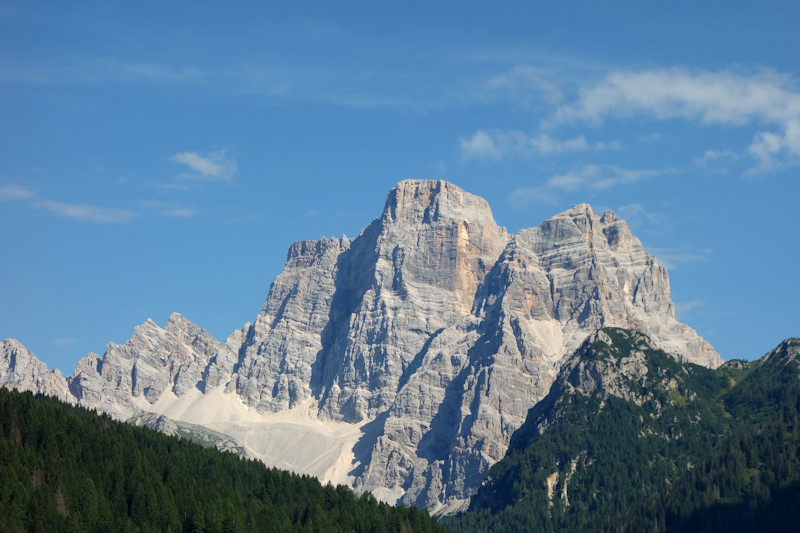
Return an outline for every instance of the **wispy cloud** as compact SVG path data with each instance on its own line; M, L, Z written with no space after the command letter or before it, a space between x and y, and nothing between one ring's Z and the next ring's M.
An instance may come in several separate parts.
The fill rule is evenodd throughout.
M551 106L563 102L564 97L557 78L553 71L527 64L517 66L506 72L491 77L486 83L486 89L492 93L501 93L514 102L526 106L543 101Z
M209 74L196 67L174 67L162 64L127 62L101 58L97 58L78 62L69 63L26 65L6 63L0 66L0 82L8 84L39 85L84 85L109 83L198 83L207 81Z
M670 218L667 214L649 209L641 203L620 205L616 210L616 214L627 222L632 228L636 228L646 226L652 229L660 230L666 227L669 223Z
M701 307L705 305L705 300L697 299L684 302L680 303L675 301L676 310L680 313L687 313L692 310Z
M800 94L792 77L766 71L753 75L743 75L727 71L717 72L690 72L681 68L612 72L596 85L582 90L577 102L560 106L553 117L554 124L581 121L600 123L608 117L626 118L638 115L648 115L660 120L677 118L696 121L706 125L717 124L739 127L751 122L775 125L775 131L757 131L747 151L758 161L758 169L769 170L778 166L800 163Z
M180 175L182 179L213 181L217 180L226 181L232 181L238 169L235 159L227 156L225 149L203 155L196 152L182 152L174 155L169 159L175 162L189 167L193 172Z
M713 251L711 248L699 248L689 244L666 248L651 248L647 250L654 255L662 265L671 270L676 268L680 265L708 261Z
M102 223L110 223L125 222L131 220L136 217L136 213L130 210L117 208L111 208L80 204L74 204L45 200L47 201L36 202L35 206L58 215L81 220Z
M490 131L478 130L469 138L460 138L460 144L462 155L465 159L476 159L485 158L498 159L507 155L534 156L543 156L556 155L564 153L594 150L598 151L612 149L618 149L622 146L620 141L590 143L583 134L569 139L557 139L543 133L536 136L531 136L520 130L504 131Z
M0 186L0 200L18 200L29 199L35 197L35 193L17 184L10 184L6 185Z
M730 150L714 151L716 150L708 150L700 157L696 158L694 162L696 166L703 168L708 168L717 163L727 160L732 160L738 158L737 154Z
M618 186L632 184L642 180L662 175L665 171L649 170L635 170L627 169L614 165L587 165L569 172L555 175L539 185L518 188L512 192L509 198L510 203L517 207L523 207L532 203L553 203L559 200L561 192L580 191L593 192L605 190Z
M615 165L587 165L577 170L554 176L549 179L547 183L548 187L555 189L568 190L584 189L593 190L605 190L620 185L634 183L646 178L657 176L663 172L651 170L632 170L619 167Z

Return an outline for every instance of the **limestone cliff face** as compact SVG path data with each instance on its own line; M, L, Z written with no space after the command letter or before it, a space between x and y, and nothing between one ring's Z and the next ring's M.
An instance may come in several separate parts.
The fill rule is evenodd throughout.
M491 465L504 456L511 434L521 425L529 409L547 393L564 355L572 352L590 334L601 327L612 326L638 329L650 335L658 345L682 359L714 367L722 362L712 348L688 327L675 321L667 274L630 233L626 224L609 211L600 218L584 203L512 237L477 290L470 315L440 333L427 345L419 368L401 390L384 423L383 434L376 439L368 470L357 481L379 494L392 488L391 495L401 495L403 503L437 507L444 513L466 505L466 498L478 487Z
M103 356L91 353L79 362L76 370L68 379L70 391L81 405L103 411L121 419L127 419L149 405L153 404L167 392L179 397L195 389L204 392L207 386L228 381L237 356L234 350L216 340L208 333L175 312L164 329L160 328L150 319L134 329L133 336L123 345L109 343Z
M38 360L31 352L15 339L0 340L0 385L13 389L56 397L63 401L75 404L75 400L69 392L66 380L57 369L49 370L45 364Z
M110 344L104 356L88 355L69 379L70 391L77 402L127 419L142 410L163 414L170 397L198 403L211 392L261 416L311 412L317 420L350 423L362 433L358 442L341 445L342 454L327 471L326 478L349 482L357 490L372 490L379 498L450 512L466 505L493 463L503 457L513 432L521 426L529 409L547 394L563 359L599 328L612 326L642 330L659 347L681 359L713 367L722 363L715 351L691 329L675 320L667 273L611 211L599 217L584 203L513 236L495 223L487 202L441 180L408 180L390 191L383 212L356 237L297 242L290 248L284 270L273 282L261 313L224 344L176 314L163 330L148 320L124 346ZM270 458L281 454L281 432L264 432L257 437L269 441ZM221 432L222 419L211 424Z
M319 408L327 417L353 422L374 418L391 406L400 387L417 367L424 345L436 332L451 326L470 314L476 291L509 239L505 231L495 224L487 202L443 181L406 181L390 192L382 216L367 226L357 238L296 243L290 250L286 267L273 284L265 305L244 348L244 359L236 374L237 390L251 406L272 411L293 407L311 396L319 400Z

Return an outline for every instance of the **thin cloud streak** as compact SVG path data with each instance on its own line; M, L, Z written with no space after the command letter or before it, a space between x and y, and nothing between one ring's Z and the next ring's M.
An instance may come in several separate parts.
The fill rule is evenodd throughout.
M700 262L704 262L709 260L713 250L708 248L696 248L689 245L684 246L668 248L651 248L647 251L655 256L660 263L669 270L673 270L680 265Z
M695 299L683 303L675 302L676 311L679 313L684 314L689 312L694 309L699 308L705 305L705 300Z
M514 155L531 157L556 155L566 153L585 151L617 150L622 146L620 141L589 143L584 135L562 140L554 138L546 134L531 136L519 130L490 132L479 130L470 138L461 138L460 145L463 159L480 159L484 158L497 159L510 155Z
M20 200L29 199L35 197L35 193L23 187L16 184L7 184L9 185L0 186L0 200Z
M569 172L552 176L542 184L528 187L521 187L514 190L509 197L509 201L514 207L521 208L533 203L556 203L563 193L575 191L595 192L609 189L622 185L630 185L645 179L656 177L665 174L665 171L649 170L635 170L627 169L614 165L593 165L585 166Z
M102 223L111 223L126 222L133 219L137 216L135 212L129 210L117 208L110 208L81 204L72 204L47 200L33 204L37 207L57 215L64 216L71 218L93 222Z
M207 83L209 74L197 67L186 67L178 68L156 63L137 63L106 59L95 59L78 63L38 66L0 64L0 82L7 84L34 85L91 85L107 83Z
M622 168L615 165L588 165L575 171L553 176L547 181L547 186L554 189L567 190L585 189L594 190L605 190L620 185L635 183L643 179L658 176L664 172L649 170L631 170Z

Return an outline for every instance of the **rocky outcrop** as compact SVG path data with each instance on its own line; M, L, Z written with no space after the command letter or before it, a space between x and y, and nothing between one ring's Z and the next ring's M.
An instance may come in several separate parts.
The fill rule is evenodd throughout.
M71 393L79 403L125 419L145 410L243 436L255 456L282 464L299 464L280 457L282 432L247 431L213 418L206 407L213 396L221 417L236 413L237 420L274 420L276 416L303 416L305 427L291 436L317 434L334 442L341 434L340 455L312 468L323 477L371 491L384 500L414 504L446 513L464 506L494 462L503 457L513 432L521 426L529 409L547 394L563 358L600 327L612 326L635 329L648 334L656 345L680 359L714 367L721 362L715 351L691 329L675 320L667 273L611 211L599 217L584 203L512 236L496 224L486 201L441 180L408 180L391 190L382 213L357 236L297 242L290 248L284 270L271 285L264 307L254 321L230 336L224 345L176 313L164 329L147 320L124 346L110 344L103 357L91 353L68 380ZM344 424L361 432L356 443L347 429L322 434L319 424Z
M63 401L75 404L75 400L69 392L66 380L57 369L51 370L17 340L13 339L0 340L0 385L13 389L56 397Z
M80 405L100 410L124 420L153 404L166 393L180 397L195 389L203 392L209 388L228 381L237 358L238 345L232 340L232 345L222 344L205 331L175 312L163 329L149 319L135 329L132 337L123 345L109 343L103 356L92 353L80 361L73 375L68 378L69 389Z

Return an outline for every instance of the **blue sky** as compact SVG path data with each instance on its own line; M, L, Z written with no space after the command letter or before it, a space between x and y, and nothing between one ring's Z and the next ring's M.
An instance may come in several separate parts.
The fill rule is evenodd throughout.
M800 335L797 318L800 140L799 8L797 2L453 2L230 2L0 2L0 189L0 338L16 337L44 361L68 374L88 351L103 352L108 341L123 342L149 316L162 326L175 310L222 339L257 315L292 241L355 234L381 212L387 191L403 178L444 178L490 201L497 222L515 233L583 201L618 213L669 272L678 318L695 328L725 357L757 358L785 337Z

